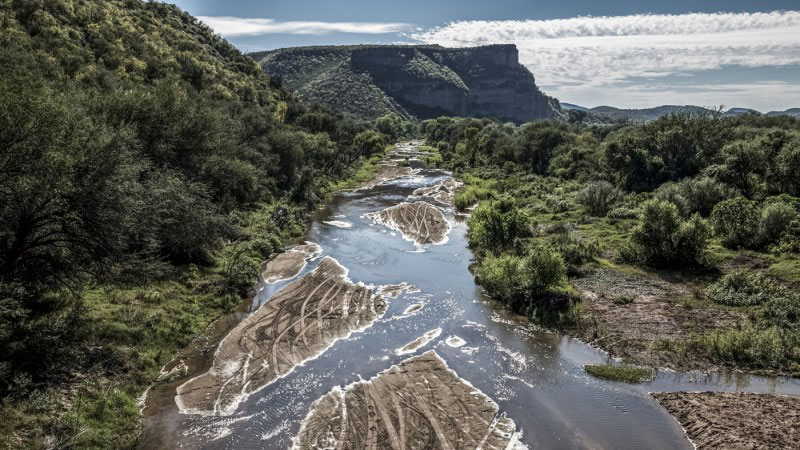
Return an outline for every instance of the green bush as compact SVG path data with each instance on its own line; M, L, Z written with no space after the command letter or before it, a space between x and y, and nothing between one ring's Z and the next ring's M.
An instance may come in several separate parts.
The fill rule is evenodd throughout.
M669 201L650 200L643 205L639 224L634 228L631 238L630 246L627 256L653 266L669 266L696 265L700 263L708 243L709 233L709 228L706 222L697 215L686 221L681 220L677 207Z
M687 213L692 213L696 212L704 217L708 217L716 205L722 201L731 198L735 196L735 191L727 185L708 177L698 177L696 178L688 178L681 181L678 185L681 196L686 201L687 209Z
M469 227L468 240L470 248L478 252L487 251L496 251L511 248L518 238L527 237L531 235L528 218L516 205L513 199L506 197L496 200L481 203L473 212L468 222Z
M764 245L768 245L777 243L785 232L788 231L792 222L798 219L798 212L791 206L784 203L774 203L765 206L761 212L761 218L760 229L761 241Z
M700 339L712 359L726 363L732 362L759 368L780 368L786 361L787 355L790 355L790 348L784 340L780 329L776 326L762 329L751 325L747 325L739 329L732 329L716 331Z
M759 311L758 316L759 320L764 323L777 325L782 328L790 328L800 326L800 295L796 294L779 295L767 300Z
M677 207L680 214L685 217L689 215L690 209L688 200L684 197L679 185L675 183L669 182L660 186L656 191L654 197L659 200L667 201L673 204Z
M617 201L621 198L622 194L618 189L606 181L596 181L590 183L578 193L577 200L580 204L584 206L589 213L594 216L605 216Z
M754 202L743 197L739 197L723 201L716 205L713 210L710 219L715 232L722 240L724 245L730 248L752 247L757 244L761 218L758 207Z
M724 276L706 289L706 295L714 302L731 306L749 306L760 305L781 294L780 286L771 279L759 272L744 270L739 270Z
M563 259L557 251L545 246L537 246L532 248L522 257L507 253L496 257L492 255L483 258L477 271L479 281L491 296L510 305L516 310L525 312L547 291L561 282L565 275L566 271Z
M577 238L568 233L555 233L549 240L550 245L561 255L566 265L568 274L573 275L579 273L580 266L592 261L599 252L599 247L596 242L590 242L586 240Z
M458 192L454 198L454 205L459 211L463 211L476 204L480 201L489 199L494 197L494 191L483 186L477 186L469 185Z

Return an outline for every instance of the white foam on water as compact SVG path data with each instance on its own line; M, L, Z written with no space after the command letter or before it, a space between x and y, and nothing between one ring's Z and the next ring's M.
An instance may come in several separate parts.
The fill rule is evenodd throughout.
M330 220L328 221L322 221L322 223L332 226L345 229L353 228L353 224L349 222L337 220Z

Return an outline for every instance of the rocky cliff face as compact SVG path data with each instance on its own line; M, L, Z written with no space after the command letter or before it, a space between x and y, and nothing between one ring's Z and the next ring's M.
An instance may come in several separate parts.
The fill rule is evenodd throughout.
M519 63L516 45L493 45L483 47L450 49L437 46L365 46L292 48L251 54L270 75L279 77L305 101L319 101L347 114L365 118L374 118L390 111L407 118L425 119L444 115L470 117L490 116L519 123L558 115L562 112L558 101L542 93L536 85L533 75Z

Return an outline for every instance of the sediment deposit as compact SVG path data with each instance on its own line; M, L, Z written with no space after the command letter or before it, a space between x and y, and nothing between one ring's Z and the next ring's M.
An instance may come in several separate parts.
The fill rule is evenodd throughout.
M356 382L343 389L337 387L314 403L294 441L294 449L316 448L347 449L505 449L516 439L514 422L498 411L498 407L493 401L456 375L432 350L419 356L405 360L367 381Z
M443 214L439 209L429 203L420 201L412 203L403 203L390 207L378 212L367 214L367 217L382 225L401 232L406 239L414 241L418 245L434 244L443 243L450 230L450 226Z
M217 349L212 367L205 373L178 387L176 402L182 412L205 414L231 414L243 399L291 371L298 365L323 353L333 342L369 325L385 312L386 304L382 296L375 296L370 289L361 284L355 284L346 277L348 271L331 257L325 257L314 270L287 286L266 303L236 326L222 341Z
M765 394L712 392L677 392L652 394L678 421L684 429L688 437L698 449L725 448L757 449L800 448L800 398Z
M305 266L308 260L312 258L321 252L320 246L314 243L306 242L305 244L295 246L282 253L278 254L265 264L262 274L262 278L268 283L274 283L278 281L291 278L298 274Z
M436 201L449 205L453 204L455 192L463 184L451 178L448 178L437 184L432 186L428 186L416 189L412 194L415 196L422 197L431 198Z

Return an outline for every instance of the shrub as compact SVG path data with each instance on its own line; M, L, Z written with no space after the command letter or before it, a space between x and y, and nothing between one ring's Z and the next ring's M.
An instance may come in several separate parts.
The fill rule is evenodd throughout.
M551 246L561 255L566 265L568 275L574 275L578 273L580 266L588 262L592 261L599 252L599 247L596 242L591 242L581 239L576 238L568 233L558 233L553 235L550 241Z
M788 295L780 295L772 298L766 301L758 313L758 318L765 323L773 324L783 328L797 327L800 323L800 296L796 294L790 294Z
M527 254L521 257L511 254L504 254L497 257L490 255L482 260L477 272L481 284L491 296L508 304L518 311L524 311L545 292L562 281L566 270L562 257L550 247L538 246L529 250Z
M755 272L744 270L739 270L726 275L706 289L706 295L714 302L731 306L747 306L760 305L766 302L771 298L781 295L781 289L773 280L759 272Z
M596 181L589 184L578 193L577 201L584 206L591 215L603 217L621 197L623 193L606 181Z
M470 248L477 251L489 250L494 251L510 248L518 238L530 236L530 230L528 226L528 219L516 206L514 200L507 196L497 200L482 203L475 209L468 222L469 228L468 239Z
M777 243L783 234L789 229L792 222L798 218L798 214L792 206L784 203L774 203L764 207L761 213L761 219L760 230L761 242L766 245Z
M654 197L659 200L667 201L675 205L682 217L688 216L690 212L689 202L683 195L679 185L669 182L660 186L656 191Z
M692 213L696 212L705 217L709 216L716 205L722 201L731 198L735 196L735 192L732 188L725 184L708 177L687 178L678 184L680 193L683 199L685 199L688 213Z
M494 197L494 192L490 189L480 186L475 186L469 185L457 193L454 198L454 205L458 210L463 211L472 206L473 206L482 200L486 200Z
M633 231L631 239L631 246L628 257L640 260L646 264L656 266L681 265L698 265L707 247L709 231L707 223L697 215L686 221L682 221L675 205L667 201L652 200L643 205L640 222Z
M701 338L701 342L712 359L724 362L732 362L760 368L778 368L785 360L789 350L783 341L780 330L775 326L764 329L760 329L752 325L747 325L739 329L720 330Z
M757 244L760 219L759 210L754 202L743 197L739 197L723 201L716 205L713 210L710 219L715 232L722 240L724 245L730 248L751 247Z

